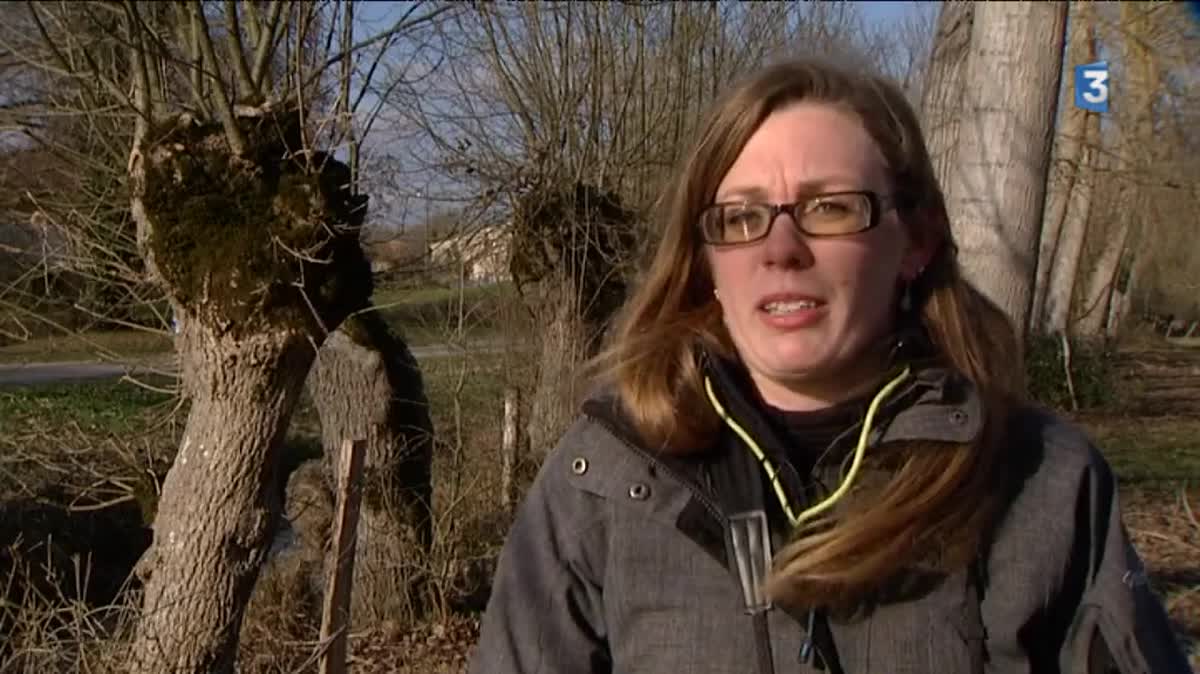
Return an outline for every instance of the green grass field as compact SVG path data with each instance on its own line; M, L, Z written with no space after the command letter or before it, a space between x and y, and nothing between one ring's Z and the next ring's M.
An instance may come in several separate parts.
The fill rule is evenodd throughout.
M510 323L516 294L512 284L463 287L380 288L373 296L373 308L413 347L445 342L454 339L486 339L499 333L501 326ZM174 344L170 335L139 330L106 330L35 338L0 347L0 365L42 362L62 362L111 360L123 362L137 362L170 352Z

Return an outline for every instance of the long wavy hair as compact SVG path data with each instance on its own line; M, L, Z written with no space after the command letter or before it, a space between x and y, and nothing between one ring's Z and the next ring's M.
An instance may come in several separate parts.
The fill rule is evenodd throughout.
M972 444L928 443L886 448L889 480L866 498L853 498L835 514L797 532L778 556L767 588L777 601L803 606L844 605L863 600L899 574L936 558L939 568L960 568L975 556L1000 506L1004 420L1013 401L1023 390L1019 344L1007 317L962 278L943 196L916 115L900 89L884 78L849 72L815 60L795 60L770 65L734 87L707 118L658 206L659 238L640 279L615 320L606 345L590 365L589 372L614 387L625 411L646 445L659 453L684 454L708 447L721 422L704 396L700 350L736 354L721 317L697 228L699 213L712 202L719 184L751 136L774 110L800 101L833 105L859 119L883 153L895 195L899 195L898 215L914 240L936 245L936 254L910 289L915 311L943 361L970 380L986 404L985 432Z

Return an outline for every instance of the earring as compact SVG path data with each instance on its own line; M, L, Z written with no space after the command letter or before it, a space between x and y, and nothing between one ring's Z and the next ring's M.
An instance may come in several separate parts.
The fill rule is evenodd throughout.
M720 300L719 289L718 291L715 287L713 290L713 295L715 299L719 302Z

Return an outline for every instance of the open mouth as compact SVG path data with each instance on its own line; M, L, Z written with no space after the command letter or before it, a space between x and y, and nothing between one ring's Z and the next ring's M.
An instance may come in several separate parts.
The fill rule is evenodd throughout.
M806 299L801 300L771 301L762 304L760 309L771 315L780 316L792 314L799 312L818 308L822 303L816 300Z

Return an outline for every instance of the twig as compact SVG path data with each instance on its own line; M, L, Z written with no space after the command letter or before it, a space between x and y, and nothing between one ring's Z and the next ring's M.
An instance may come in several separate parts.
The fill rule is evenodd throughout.
M126 494L101 503L88 505L76 505L72 504L68 506L68 510L72 512L88 512L101 510L135 500L135 496L131 494Z
M1187 520L1197 533L1200 533L1200 524L1190 504L1187 492L1188 485L1186 483L1180 488L1179 500Z
M1068 388L1072 409L1072 411L1079 411L1079 406L1073 382L1073 378L1071 360L1071 348L1069 340L1065 332L1060 332L1059 334L1062 346L1063 362L1066 383Z
M1152 538L1176 544L1182 546L1200 553L1200 547L1187 542L1175 537L1150 530L1132 529L1133 532Z

